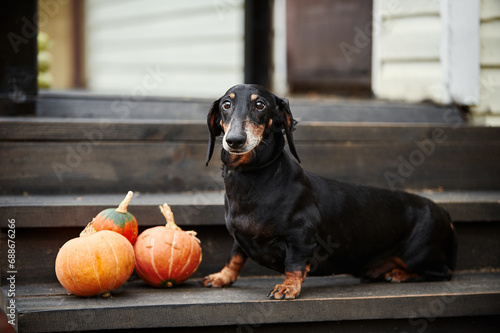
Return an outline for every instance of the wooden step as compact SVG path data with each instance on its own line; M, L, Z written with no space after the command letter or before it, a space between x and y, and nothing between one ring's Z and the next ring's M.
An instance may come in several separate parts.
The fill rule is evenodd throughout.
M16 219L16 239L18 266L25 273L19 276L18 283L24 285L39 282L55 282L55 275L52 268L59 248L68 240L77 236L86 224L103 209L116 206L124 198L125 193L112 195L48 196L0 196L0 215L7 218L0 221L3 237L7 237L8 219ZM186 230L196 230L202 242L204 257L196 276L201 277L221 269L228 257L233 241L227 231L224 220L223 192L210 192L196 193L181 193L149 194L136 193L129 207L129 211L136 216L141 230L166 223L157 206L165 202L171 204L177 224ZM419 193L432 199L450 211L459 237L459 249L457 269L477 270L489 267L500 268L499 248L500 230L500 192L439 192L425 191ZM242 275L266 275L275 273L250 261L242 270ZM7 257L1 257L2 267L7 267ZM7 253L6 242L2 242L2 253ZM43 271L38 267L46 267Z
M122 194L67 195L0 196L0 215L5 216L10 216L17 219L17 227L33 228L40 227L44 228L57 227L79 227L89 219L105 208L117 206L125 196L126 192ZM165 202L171 205L178 225L185 226L225 225L224 218L224 191L215 192L191 192L152 194L148 193L135 193L129 208L144 227L161 224L163 217L158 212L158 206ZM448 211L455 222L477 222L500 221L500 191L448 191L444 192L429 190L411 192L428 198L436 202ZM0 220L0 226L5 227L7 222Z
M136 191L155 193L190 191L222 191L221 164L217 151L208 167L205 166L208 133L204 121L153 120L112 120L32 118L0 118L0 194L64 194L119 193L134 187ZM478 190L498 190L500 186L500 128L457 126L450 124L384 124L364 123L360 124L304 122L298 125L294 137L303 168L329 178L387 188L411 189Z
M170 289L156 289L148 286L138 279L129 281L110 298L81 298L70 295L58 284L41 284L16 287L15 308L19 332L41 332L137 329L144 331L148 329L189 327L195 329L219 327L219 331L230 329L238 331L252 331L263 325L267 325L296 332L307 324L322 323L323 327L332 329L347 321L363 320L363 329L368 329L383 320L392 320L384 330L394 329L394 320L400 320L412 329L424 329L443 318L474 317L484 318L491 316L491 320L480 320L481 328L498 328L493 319L500 314L500 272L457 274L451 282L415 283L383 283L361 284L358 279L344 276L334 277L310 277L305 280L300 298L292 301L269 301L266 296L276 283L282 283L283 277L240 278L231 288L202 288L196 279L188 280L184 285ZM8 286L3 286L2 291L3 297L2 308L9 313L6 305ZM469 322L467 329L479 329L477 324Z
M61 92L41 91L37 102L37 117L137 119L205 119L212 102L220 96L215 96L211 99L201 98L179 98L149 97L137 99L129 96L70 91ZM361 99L323 98L316 98L290 98L290 104L294 117L301 121L368 122L440 123L464 123L463 117L456 106L441 106L429 103L413 103L367 99Z

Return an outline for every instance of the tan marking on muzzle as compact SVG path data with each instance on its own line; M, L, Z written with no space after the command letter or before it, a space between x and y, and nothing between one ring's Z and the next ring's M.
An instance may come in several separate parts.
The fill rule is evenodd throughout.
M251 148L247 150L250 150L258 146L262 139L265 128L265 125L257 125L250 122L248 122L246 128L247 138L247 142L246 146Z
M247 141L240 151L235 151L230 148L227 144L225 140L226 135L230 131L231 123L223 126L225 134L223 140L223 148L232 154L240 155L245 154L251 151L259 145L263 137L263 134L265 129L265 125L256 125L249 121L247 121L245 125L245 132L247 137Z
M230 127L230 124L232 123L228 123L228 124L222 122L222 119L221 121L221 127L223 127L224 133L227 133Z

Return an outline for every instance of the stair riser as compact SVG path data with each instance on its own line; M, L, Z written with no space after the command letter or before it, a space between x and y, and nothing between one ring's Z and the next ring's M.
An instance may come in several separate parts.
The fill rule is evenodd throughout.
M22 284L52 282L56 282L54 267L55 258L60 247L68 240L78 236L82 228L76 227L67 228L62 227L58 228L16 228L16 266L18 271L16 283ZM477 270L490 267L500 268L499 246L498 239L500 239L500 225L496 223L475 223L457 223L456 228L458 236L459 248L457 270ZM194 277L201 277L220 270L224 265L228 257L233 242L224 225L198 226L192 225L184 229L197 231L202 242L203 260ZM249 261L242 272L242 275L261 275L278 274L273 271L269 270ZM5 241L8 229L2 228L2 253L7 253L7 245ZM7 269L7 257L2 255L2 275ZM150 226L141 225L140 232Z
M206 143L140 142L102 142L94 146L87 142L1 142L0 147L0 194L61 194L118 193L131 189L142 192L212 191L223 188L220 170L221 164L217 150L209 167L205 167ZM485 146L454 144L438 146L429 156L412 144L349 143L341 144L313 144L299 143L296 148L303 162L302 167L325 177L356 183L394 189L404 188L423 189L497 190L500 186L498 174L500 167L499 147L495 145Z

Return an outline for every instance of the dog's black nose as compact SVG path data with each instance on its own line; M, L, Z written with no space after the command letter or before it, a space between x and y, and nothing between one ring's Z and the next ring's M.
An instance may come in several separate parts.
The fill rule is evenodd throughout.
M241 149L245 144L247 140L246 134L244 133L237 133L239 134L234 133L236 134L231 134L227 136L225 140L228 146L234 149Z

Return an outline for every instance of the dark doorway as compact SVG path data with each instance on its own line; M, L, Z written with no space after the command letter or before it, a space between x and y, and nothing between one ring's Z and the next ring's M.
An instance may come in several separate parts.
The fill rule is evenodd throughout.
M324 93L342 95L371 96L372 21L372 1L362 0L312 0L308 1L294 0L287 0L287 45L288 81L291 93Z

